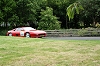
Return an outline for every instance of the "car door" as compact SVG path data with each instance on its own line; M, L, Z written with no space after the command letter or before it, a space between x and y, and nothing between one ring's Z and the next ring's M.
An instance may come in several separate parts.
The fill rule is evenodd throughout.
M20 36L20 28L16 28L14 32L13 33L14 36Z
M24 29L22 28L18 28L14 31L16 32L16 36L24 36Z

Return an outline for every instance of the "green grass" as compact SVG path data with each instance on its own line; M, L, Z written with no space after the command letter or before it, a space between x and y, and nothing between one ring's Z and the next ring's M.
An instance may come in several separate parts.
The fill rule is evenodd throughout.
M0 36L0 66L100 66L100 41L98 40L52 40L48 39L34 38L24 38L14 37Z

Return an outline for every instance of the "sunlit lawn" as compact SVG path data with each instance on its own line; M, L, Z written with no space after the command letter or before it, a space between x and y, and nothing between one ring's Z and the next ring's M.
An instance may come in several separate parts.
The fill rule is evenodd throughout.
M100 40L54 40L38 38L24 38L12 37L0 36L0 66L100 66Z

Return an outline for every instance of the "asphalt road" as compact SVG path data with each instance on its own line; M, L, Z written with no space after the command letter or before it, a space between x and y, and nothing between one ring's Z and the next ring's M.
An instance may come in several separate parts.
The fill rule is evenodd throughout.
M56 40L100 40L100 37L45 37L45 39L49 39Z

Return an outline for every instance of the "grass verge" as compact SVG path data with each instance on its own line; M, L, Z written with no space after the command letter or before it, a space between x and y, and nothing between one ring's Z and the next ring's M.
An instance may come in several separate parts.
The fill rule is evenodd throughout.
M47 39L33 38L22 38L14 37L0 36L0 66L100 66L100 41L98 40L51 40Z

